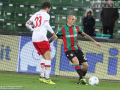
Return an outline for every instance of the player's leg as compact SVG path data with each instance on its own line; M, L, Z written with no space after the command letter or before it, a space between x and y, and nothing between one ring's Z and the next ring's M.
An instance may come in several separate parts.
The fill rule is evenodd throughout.
M82 64L81 62L82 68L83 75L85 78L85 76L87 72L88 66L87 62L83 62ZM86 84L86 80L84 79L79 79L80 83L84 83L82 84L89 85L87 84Z
M45 65L46 71L45 78L48 79L50 78L51 66L51 58L50 51L46 51L43 55L45 59Z
M79 60L79 64L82 65L82 68L81 68L83 72L83 76L85 76L87 72L88 66L87 60L84 55L82 51L81 50L77 50L79 51L76 53L76 55Z
M79 61L77 57L73 57L75 58L72 58L72 61L75 66L75 69L82 80L83 77L83 73L79 64Z
M55 84L55 83L51 81L50 77L51 67L51 57L49 49L48 51L46 51L43 55L45 59L45 67L46 71L45 75L46 83L51 84Z
M42 59L40 64L41 68L41 72L40 77L46 77L44 76L45 68L45 59L42 55Z
M45 60L45 66L44 64L45 68L45 79L46 79L45 83L52 84L56 84L54 83L50 80L51 64L51 60L50 49L50 45L48 41L41 41L43 42L38 42L37 45L39 53L38 51L39 56L41 53Z
M88 66L87 61L87 60L84 55L82 51L81 50L77 50L77 52L75 52L76 55L79 60L79 64L83 66L82 67L81 69L83 73L83 77L86 75ZM81 80L83 83L83 84L87 85L86 82L86 80L81 78L81 76L78 81L79 84Z
M45 77L44 79L45 75L44 77L45 69L45 58L43 56L40 64L40 66L41 68L39 80L42 82L45 82ZM35 48L36 49L38 54L41 55L42 53L39 48L39 46L37 42L33 42L33 44Z
M41 82L45 82L45 74L44 76L45 72L45 59L42 55L42 59L40 64L41 68L39 81L40 80Z
M85 76L87 72L88 67L88 63L86 62L81 63L82 66L83 76Z
M79 61L74 52L75 51L70 50L65 53L67 58L70 60L71 60L71 62L75 65L75 69L78 74L80 77L80 79L83 79L83 73L79 64ZM79 83L78 82L78 84L79 84Z

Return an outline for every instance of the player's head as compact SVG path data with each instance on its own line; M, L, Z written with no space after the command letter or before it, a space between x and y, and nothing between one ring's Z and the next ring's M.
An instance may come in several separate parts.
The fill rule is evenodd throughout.
M49 13L51 8L51 4L48 2L44 2L42 5L42 9L44 9L48 12L46 13Z
M67 15L67 24L71 26L73 26L75 23L75 16L71 14Z

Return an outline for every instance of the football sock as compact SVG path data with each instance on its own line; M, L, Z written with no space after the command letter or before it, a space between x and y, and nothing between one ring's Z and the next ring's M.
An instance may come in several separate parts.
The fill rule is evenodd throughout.
M51 60L45 60L45 70L46 68L45 78L48 79L50 78L51 66Z
M83 73L78 63L76 66L75 64L75 70L76 70L80 77L81 80L83 77Z
M83 68L82 67L83 75L84 76L85 76L87 72L87 69Z
M45 67L45 59L42 58L40 65L41 69L40 73L40 77L44 77Z

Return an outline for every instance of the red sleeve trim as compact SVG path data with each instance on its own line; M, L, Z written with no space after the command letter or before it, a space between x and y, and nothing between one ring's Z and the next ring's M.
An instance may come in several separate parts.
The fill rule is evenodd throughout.
M45 20L44 22L48 22L49 24L49 20Z
M30 24L31 23L33 22L29 20Z

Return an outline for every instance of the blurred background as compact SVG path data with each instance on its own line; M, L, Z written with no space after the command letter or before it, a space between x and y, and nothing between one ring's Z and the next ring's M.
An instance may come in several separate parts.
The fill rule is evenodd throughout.
M51 6L50 17L50 24L53 29L56 33L59 29L61 27L67 23L66 20L66 16L69 14L74 14L76 17L76 24L80 26L84 29L83 20L84 19L86 10L91 9L93 12L93 17L95 21L95 25L93 25L95 36L91 36L103 46L101 48L97 47L91 42L81 37L79 37L78 45L79 45L86 57L87 58L89 67L88 68L88 72L86 76L87 79L91 77L92 76L97 76L100 80L115 81L120 81L120 28L120 17L116 20L114 29L113 38L114 39L109 39L111 38L106 35L106 37L104 37L103 32L103 27L100 15L102 10L102 8L91 8L91 1L94 2L99 1L103 1L105 0L0 0L0 74L1 86L7 85L11 85L15 86L16 85L20 85L25 87L29 87L31 88L29 89L24 89L27 90L40 90L38 89L30 89L34 88L32 83L38 83L36 87L41 87L38 82L36 82L38 79L39 75L37 75L35 79L29 80L27 80L26 75L23 79L21 76L16 79L15 79L13 78L17 76L13 74L18 72L17 73L17 74L22 73L22 74L19 75L23 75L23 73L33 74L39 74L41 69L40 64L42 56L39 56L32 43L31 33L29 29L26 28L25 24L33 14L41 9L41 6L43 2L47 1L51 3L52 7ZM64 83L59 81L57 76L69 77L73 77L78 78L78 76L74 68L74 65L66 58L63 47L64 48L63 42L60 38L50 44L52 60L52 66L51 75L55 76L56 81L56 83L60 84ZM117 87L119 88L119 84L118 86L112 85L108 83L109 84L103 84L109 89L103 89L106 90L111 90ZM28 82L27 86L26 81L31 81L31 86ZM69 86L67 87L62 85L60 88L66 87L68 89ZM48 39L51 35L48 31ZM69 85L73 87L73 83L69 82L72 83L67 85ZM120 10L118 7L118 12L120 16ZM17 80L17 79L21 79L22 83ZM100 87L101 88L96 90L100 90L104 86L100 86ZM76 79L74 82L75 82L76 85ZM6 73L6 72L10 72L10 73ZM108 85L110 86L112 87L108 87ZM58 84L57 87L59 86Z
M0 0L0 31L4 31L19 32L31 32L26 28L25 24L28 19L36 12L40 10L41 8L42 3L46 1L50 2L52 6L50 13L50 24L54 31L57 32L59 28L65 24L66 24L66 15L70 14L74 14L76 17L76 24L81 26L83 29L83 25L82 21L85 15L86 10L90 8L90 1L105 1L103 0ZM101 9L99 8L94 8L92 9L93 11L95 20L95 24L94 29L95 34L102 34L103 31L100 16ZM114 33L113 34L113 38L118 39L120 38L120 19L118 19L115 23ZM120 14L120 11L118 11L119 12Z

